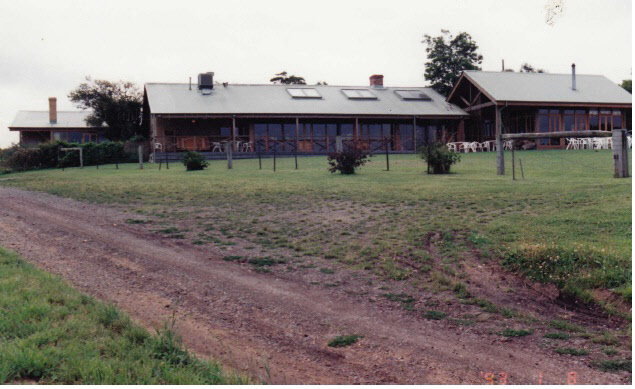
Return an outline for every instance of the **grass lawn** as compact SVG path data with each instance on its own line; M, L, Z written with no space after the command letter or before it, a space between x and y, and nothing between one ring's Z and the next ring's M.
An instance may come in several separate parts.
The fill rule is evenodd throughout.
M444 242L442 253L447 261L446 275L455 273L450 267L460 260L462 250L477 247L485 258L500 260L510 269L520 271L537 280L552 283L579 298L592 300L594 290L607 288L629 302L631 297L631 179L613 179L611 150L517 151L517 158L522 159L525 180L511 181L511 156L507 153L507 176L496 176L495 153L464 154L453 175L425 175L425 164L414 155L391 156L390 171L385 171L385 157L379 154L355 176L327 173L326 157L299 158L299 170L294 170L293 158L278 159L276 172L272 172L272 159L263 159L263 170L258 169L258 160L235 160L233 170L227 170L225 161L213 161L205 171L186 172L181 164L173 163L168 170L147 164L141 172L135 164L94 168L37 171L7 175L0 183L94 202L118 205L139 214L129 223L148 223L159 233L198 244L233 245L237 238L265 249L283 248L300 256L317 256L376 273L391 279L407 280L414 262L424 269L429 256L423 244L430 233L439 234Z
M155 336L134 324L114 307L97 301L76 291L60 280L28 264L12 253L0 248L0 383L87 384L224 384L247 383L245 378L226 372L215 362L203 361L192 356L180 346L179 340L168 325Z

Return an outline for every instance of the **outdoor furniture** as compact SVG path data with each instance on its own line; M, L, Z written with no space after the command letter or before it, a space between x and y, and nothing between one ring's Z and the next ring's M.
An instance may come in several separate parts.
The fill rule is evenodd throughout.
M485 141L480 144L480 147L481 151L491 151L491 145L489 141Z
M452 142L448 143L446 145L450 151L457 152L457 144Z
M155 144L155 150L162 150L162 144L157 142Z
M223 152L222 142L213 142L213 145L212 152Z
M249 152L247 151L253 152L252 142L243 142L242 146L243 150L241 151L245 152Z
M567 150L571 149L575 149L576 150L580 148L580 140L575 138L566 138L567 144L566 148Z

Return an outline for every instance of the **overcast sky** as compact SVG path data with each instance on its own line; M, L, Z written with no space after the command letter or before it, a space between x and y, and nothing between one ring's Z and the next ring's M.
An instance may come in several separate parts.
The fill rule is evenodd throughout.
M576 62L578 74L602 74L617 83L632 76L632 6L630 0L564 0L565 12L550 26L545 21L545 0L495 0L287 1L133 1L60 1L18 1L0 0L0 148L19 139L7 129L18 110L47 110L49 96L57 96L59 110L76 109L66 95L88 75L101 79L133 81L141 86L145 82L183 82L203 71L215 71L216 80L234 83L267 83L274 74L283 70L305 77L309 84L324 80L330 84L367 85L370 74L384 74L387 86L424 86L425 47L421 42L423 34L439 34L441 29L470 33L479 46L485 70L500 70L502 58L508 68L518 69L524 61L553 73L569 73L571 63Z

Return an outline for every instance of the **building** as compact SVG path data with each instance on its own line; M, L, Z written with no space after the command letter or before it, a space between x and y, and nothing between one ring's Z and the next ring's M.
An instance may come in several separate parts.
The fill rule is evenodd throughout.
M548 132L569 131L575 136L575 131L588 130L601 130L608 131L621 128L631 129L632 95L605 77L598 75L575 75L575 65L572 65L572 74L564 74L466 71L461 75L447 99L447 101L460 107L471 115L456 135L456 141L475 141L482 142L496 139L497 117L501 122L502 133ZM537 148L565 148L565 139L553 138L538 139Z
M369 86L291 85L244 85L213 82L213 73L202 73L197 84L146 83L144 89L144 122L152 136L157 158L174 157L176 153L192 149L203 152L210 158L223 152L227 141L232 141L236 153L247 156L257 151L287 153L323 154L336 150L336 137L341 137L343 144L355 145L373 151L383 150L386 146L390 152L414 152L423 142L442 137L444 133L456 131L461 120L468 117L467 113L453 104L447 103L443 97L430 88L420 87L384 87L382 75L371 75Z
M57 99L54 97L49 97L49 111L19 111L13 122L9 127L9 131L19 131L20 135L19 143L24 146L55 141L57 140L80 143L95 142L99 142L104 140L103 133L103 127L91 127L86 124L86 119L90 112L88 111L57 111Z

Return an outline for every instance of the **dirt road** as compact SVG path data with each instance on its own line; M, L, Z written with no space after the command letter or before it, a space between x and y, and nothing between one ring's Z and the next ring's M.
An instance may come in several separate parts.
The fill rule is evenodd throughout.
M499 335L424 319L398 309L391 309L364 296L313 286L291 272L258 273L221 259L221 253L161 237L125 223L128 215L108 207L86 204L45 194L0 187L0 245L17 252L30 261L55 274L59 274L80 290L98 298L113 302L146 327L158 326L175 313L179 329L187 347L199 355L219 358L226 364L274 383L401 383L420 384L443 383L483 383L486 372L505 373L509 384L565 384L569 372L576 372L577 383L597 384L622 383L625 376L592 369L578 360L543 351L537 342L519 338L504 338ZM364 338L352 346L338 349L327 347L328 340L339 334L363 334Z

